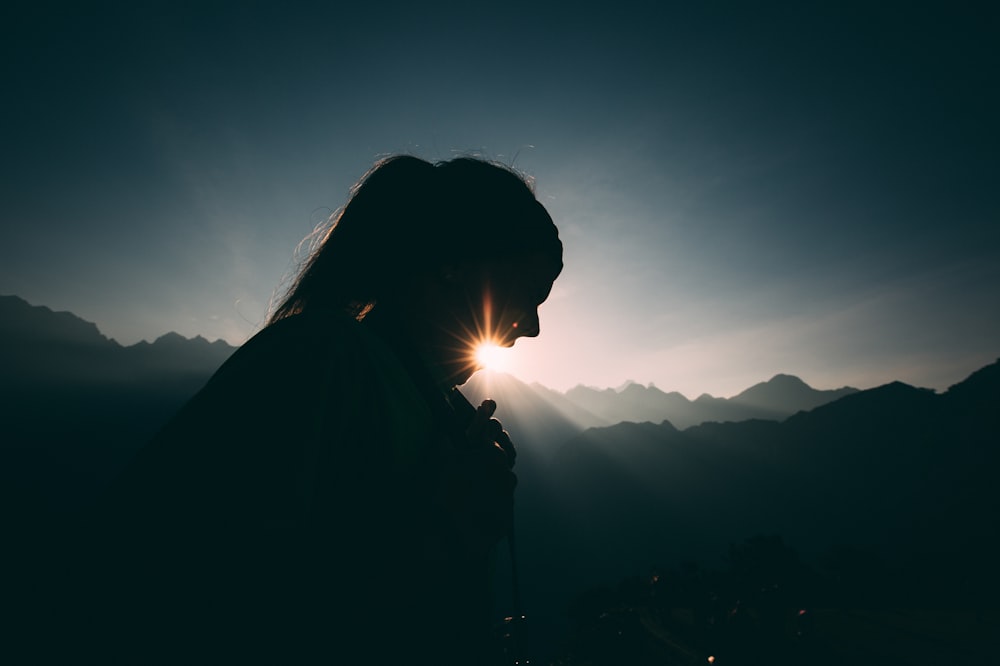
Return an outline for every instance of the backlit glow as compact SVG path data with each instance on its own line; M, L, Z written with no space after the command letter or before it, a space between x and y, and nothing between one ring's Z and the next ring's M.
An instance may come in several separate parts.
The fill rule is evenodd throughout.
M487 370L499 372L504 371L509 361L509 349L487 342L478 345L475 352L476 361L479 366Z
M513 318L505 315L502 311L495 317L493 301L488 292L483 297L481 312L477 312L473 322L458 333L454 333L457 350L461 350L467 370L471 372L481 369L497 372L506 372L511 359L510 350L511 342L497 330L497 320L509 320Z

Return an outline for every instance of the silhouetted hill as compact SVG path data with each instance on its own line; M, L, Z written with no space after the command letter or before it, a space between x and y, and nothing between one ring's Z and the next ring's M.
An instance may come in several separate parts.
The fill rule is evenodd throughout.
M942 394L896 382L853 394L780 422L757 420L735 423L707 423L680 431L668 425L624 423L588 430L565 444L553 457L546 477L550 492L531 514L548 525L536 528L537 558L560 548L577 555L560 568L553 561L547 575L568 585L574 578L618 580L627 575L640 575L655 563L715 557L729 542L757 534L779 534L813 557L843 544L868 550L916 580L913 596L970 600L986 589L999 590L995 566L1000 527L995 519L1000 506L994 480L1000 459L993 427L1000 383L1000 366L993 364Z
M0 296L0 413L3 429L0 466L0 482L6 495L15 499L5 507L31 504L41 512L62 511L90 497L210 376L235 349L222 341L210 343L202 338L190 340L171 332L150 343L123 346L101 334L96 325L67 312L54 312L47 307L33 306L16 296Z
M945 401L958 411L966 410L973 414L983 414L988 412L990 407L996 408L1000 403L1000 361L976 371L964 381L950 387L944 395Z

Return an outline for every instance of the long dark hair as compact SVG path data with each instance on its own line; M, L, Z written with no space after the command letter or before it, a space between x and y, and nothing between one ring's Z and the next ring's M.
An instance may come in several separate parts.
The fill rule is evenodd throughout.
M505 165L477 158L463 157L435 164L412 156L400 155L380 160L355 186L345 207L339 213L268 320L267 325L314 307L333 308L359 320L380 303L385 305L406 297L408 287L426 274L463 263L515 257L536 253L551 256L555 265L561 266L562 248L555 226L542 205L537 201L529 181Z

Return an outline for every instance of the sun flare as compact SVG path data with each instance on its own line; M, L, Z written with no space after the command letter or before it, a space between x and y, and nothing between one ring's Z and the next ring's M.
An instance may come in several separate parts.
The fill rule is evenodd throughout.
M503 371L507 366L509 359L508 355L510 350L506 348L487 342L479 344L476 348L475 353L476 362L479 366L487 370L497 372Z

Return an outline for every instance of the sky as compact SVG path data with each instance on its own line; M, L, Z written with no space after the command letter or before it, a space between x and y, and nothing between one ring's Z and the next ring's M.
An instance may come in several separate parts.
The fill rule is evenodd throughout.
M506 360L510 373L563 391L578 384L612 388L630 380L686 394L728 396L778 373L796 374L817 388L869 387L895 380L942 390L1000 357L1000 234L997 12L986 3L744 3L625 3L356 3L243 2L41 3L0 8L0 292L79 315L125 345L172 331L240 344L260 328L270 302L294 274L304 238L347 200L349 189L379 157L402 152L437 161L469 153L504 162L527 174L561 231L566 266L541 314L542 336L518 342Z

